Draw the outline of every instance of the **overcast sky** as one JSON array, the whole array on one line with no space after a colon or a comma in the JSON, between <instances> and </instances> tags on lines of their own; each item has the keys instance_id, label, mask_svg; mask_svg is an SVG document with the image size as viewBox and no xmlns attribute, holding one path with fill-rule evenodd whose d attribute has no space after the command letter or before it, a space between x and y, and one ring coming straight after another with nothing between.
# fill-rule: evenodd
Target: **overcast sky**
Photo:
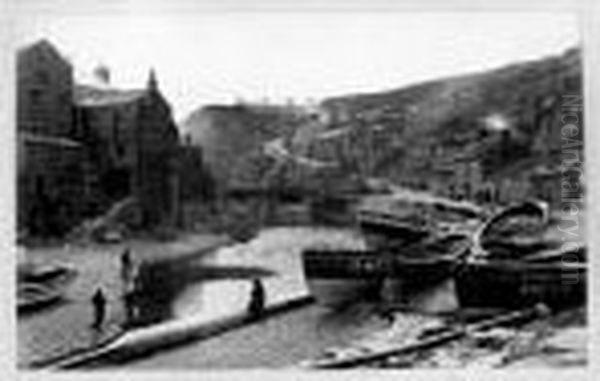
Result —
<instances>
[{"instance_id":1,"label":"overcast sky","mask_svg":"<svg viewBox=\"0 0 600 381\"><path fill-rule=\"evenodd\" d=\"M43 37L53 42L74 65L78 82L90 82L92 68L101 63L110 67L113 86L144 87L149 67L155 67L161 88L173 106L177 120L203 104L235 101L238 97L252 102L267 98L273 102L283 102L288 97L300 101L333 95L389 89L440 77L489 69L513 62L557 54L580 43L577 15L566 13L514 13L506 12L484 13L378 12L229 12L168 6L169 0L153 0L151 8L142 2L113 0L110 4L120 4L110 9L66 6L64 0L41 10L34 0L27 0L14 27L14 41L21 46Z\"/></svg>"}]
</instances>

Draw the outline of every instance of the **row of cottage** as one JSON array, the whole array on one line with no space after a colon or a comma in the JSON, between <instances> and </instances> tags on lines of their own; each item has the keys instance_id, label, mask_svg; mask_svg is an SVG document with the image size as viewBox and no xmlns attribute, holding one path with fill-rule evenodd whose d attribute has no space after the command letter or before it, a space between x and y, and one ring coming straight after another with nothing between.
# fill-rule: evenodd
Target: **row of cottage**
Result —
<instances>
[{"instance_id":1,"label":"row of cottage","mask_svg":"<svg viewBox=\"0 0 600 381\"><path fill-rule=\"evenodd\" d=\"M510 127L499 131L485 127L486 120L478 120L477 129L486 130L485 137L480 137L477 144L464 147L461 151L448 155L436 137L431 137L432 142L422 142L421 147L407 146L401 127L402 114L387 112L391 105L355 113L342 106L331 103L321 110L320 120L336 127L316 139L311 147L311 155L326 161L344 159L349 169L359 173L364 177L373 176L377 165L388 163L390 156L395 165L384 165L386 176L396 179L396 185L407 188L423 190L454 199L468 199L479 203L506 204L530 198L536 198L546 201L554 208L558 207L563 197L561 190L561 166L555 159L561 157L560 122L560 108L553 104L547 105L550 95L537 100L531 122L538 130L536 138L530 144L530 160L519 160L500 171L486 172L483 161L489 147L496 147L507 152L499 152L499 156L506 158L514 154L514 142L520 138ZM408 167L392 153L410 151L415 154Z\"/></svg>"},{"instance_id":2,"label":"row of cottage","mask_svg":"<svg viewBox=\"0 0 600 381\"><path fill-rule=\"evenodd\" d=\"M102 66L95 72L101 81L95 86L83 85L74 83L72 66L50 42L42 40L19 50L17 57L18 223L19 232L34 235L61 235L84 218L97 215L119 200L134 195L139 207L139 225L148 226L174 222L178 209L178 177L179 138L169 104L160 91L155 74L151 71L145 88L129 90L110 88L110 72Z\"/></svg>"}]
</instances>

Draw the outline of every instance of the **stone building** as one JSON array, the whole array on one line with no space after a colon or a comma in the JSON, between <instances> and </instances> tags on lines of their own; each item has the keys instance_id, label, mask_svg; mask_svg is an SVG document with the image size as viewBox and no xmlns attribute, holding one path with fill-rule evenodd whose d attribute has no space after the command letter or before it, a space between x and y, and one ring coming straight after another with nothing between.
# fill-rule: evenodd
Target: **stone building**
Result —
<instances>
[{"instance_id":1,"label":"stone building","mask_svg":"<svg viewBox=\"0 0 600 381\"><path fill-rule=\"evenodd\" d=\"M177 163L178 135L169 104L159 90L153 71L144 89L126 90L109 87L109 83L99 86L74 85L72 65L47 41L43 40L19 50L17 59L18 199L18 228L34 234L61 235L82 218L100 214L116 202L130 196L135 197L140 207L143 225L147 226L175 222L178 206L178 186ZM106 82L111 76L105 68L101 72Z\"/></svg>"},{"instance_id":2,"label":"stone building","mask_svg":"<svg viewBox=\"0 0 600 381\"><path fill-rule=\"evenodd\" d=\"M18 131L53 136L69 136L73 125L72 121L73 109L72 95L73 87L73 70L71 65L47 40L42 40L34 44L20 49L17 55L17 119Z\"/></svg>"},{"instance_id":3,"label":"stone building","mask_svg":"<svg viewBox=\"0 0 600 381\"><path fill-rule=\"evenodd\" d=\"M150 72L147 88L130 90L117 89L105 86L99 87L79 85L75 87L74 100L76 107L76 134L94 144L94 150L101 150L101 155L91 155L90 159L95 161L100 187L109 200L115 201L130 195L135 195L141 206L144 223L152 225L174 218L177 208L177 165L178 133L172 118L170 106L159 91L154 72Z\"/></svg>"},{"instance_id":4,"label":"stone building","mask_svg":"<svg viewBox=\"0 0 600 381\"><path fill-rule=\"evenodd\" d=\"M78 220L82 214L81 201L84 195L84 177L83 168L80 164L86 157L85 148L82 144L68 138L37 134L25 131L18 133L17 152L18 157L17 196L17 224L20 229L27 229L29 234L38 235L59 235L70 227L68 226Z\"/></svg>"},{"instance_id":5,"label":"stone building","mask_svg":"<svg viewBox=\"0 0 600 381\"><path fill-rule=\"evenodd\" d=\"M17 51L17 158L18 164L17 187L17 223L20 231L26 230L33 235L51 235L60 234L67 226L80 217L79 201L83 190L80 164L84 156L84 148L81 143L73 140L70 135L74 128L73 119L74 109L72 99L73 84L72 77L72 66L48 41L43 40Z\"/></svg>"}]
</instances>

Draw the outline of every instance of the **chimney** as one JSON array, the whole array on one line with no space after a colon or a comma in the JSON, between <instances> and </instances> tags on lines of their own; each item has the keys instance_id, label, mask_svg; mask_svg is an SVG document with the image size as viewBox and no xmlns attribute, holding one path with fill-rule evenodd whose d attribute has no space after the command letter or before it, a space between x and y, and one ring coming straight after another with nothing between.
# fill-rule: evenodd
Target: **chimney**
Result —
<instances>
[{"instance_id":1,"label":"chimney","mask_svg":"<svg viewBox=\"0 0 600 381\"><path fill-rule=\"evenodd\" d=\"M149 75L147 85L147 89L151 91L157 91L158 89L158 82L156 78L156 74L153 68L151 68L149 72Z\"/></svg>"},{"instance_id":2,"label":"chimney","mask_svg":"<svg viewBox=\"0 0 600 381\"><path fill-rule=\"evenodd\" d=\"M108 67L104 65L99 65L94 69L93 73L94 77L98 85L105 86L109 86L110 84L110 71Z\"/></svg>"}]
</instances>

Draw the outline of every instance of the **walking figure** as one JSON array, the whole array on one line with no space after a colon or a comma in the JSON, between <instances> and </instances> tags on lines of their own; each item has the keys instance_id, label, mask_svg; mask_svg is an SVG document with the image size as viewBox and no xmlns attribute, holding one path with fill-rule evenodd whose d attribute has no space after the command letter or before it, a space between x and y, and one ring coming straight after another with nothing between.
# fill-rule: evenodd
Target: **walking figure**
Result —
<instances>
[{"instance_id":1,"label":"walking figure","mask_svg":"<svg viewBox=\"0 0 600 381\"><path fill-rule=\"evenodd\" d=\"M92 298L92 303L94 311L94 320L92 326L95 329L100 329L104 321L106 309L106 298L101 288L98 288Z\"/></svg>"},{"instance_id":2,"label":"walking figure","mask_svg":"<svg viewBox=\"0 0 600 381\"><path fill-rule=\"evenodd\" d=\"M131 275L132 267L133 263L130 250L129 248L126 248L122 254L121 255L121 275L124 282L126 283L128 282Z\"/></svg>"},{"instance_id":3,"label":"walking figure","mask_svg":"<svg viewBox=\"0 0 600 381\"><path fill-rule=\"evenodd\" d=\"M248 307L248 312L252 318L257 318L264 312L265 302L265 291L264 287L262 283L259 279L254 279L251 294L250 301Z\"/></svg>"}]
</instances>

